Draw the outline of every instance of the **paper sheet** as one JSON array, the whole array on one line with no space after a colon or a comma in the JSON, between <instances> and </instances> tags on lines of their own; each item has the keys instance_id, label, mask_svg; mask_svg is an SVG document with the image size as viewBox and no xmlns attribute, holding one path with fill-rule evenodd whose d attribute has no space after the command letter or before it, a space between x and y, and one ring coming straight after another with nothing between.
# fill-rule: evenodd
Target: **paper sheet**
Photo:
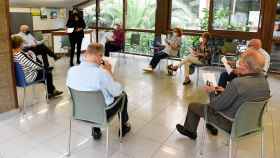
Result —
<instances>
[{"instance_id":1,"label":"paper sheet","mask_svg":"<svg viewBox=\"0 0 280 158\"><path fill-rule=\"evenodd\" d=\"M230 74L233 70L231 66L229 65L227 60L225 56L224 55L221 59L222 63L223 63L228 74Z\"/></svg>"},{"instance_id":2,"label":"paper sheet","mask_svg":"<svg viewBox=\"0 0 280 158\"><path fill-rule=\"evenodd\" d=\"M203 74L203 79L205 83L205 85L208 80L212 85L213 86L215 87L218 86L216 78L214 73L206 72L208 73L203 73L202 76Z\"/></svg>"},{"instance_id":3,"label":"paper sheet","mask_svg":"<svg viewBox=\"0 0 280 158\"><path fill-rule=\"evenodd\" d=\"M72 33L74 30L74 28L67 28L66 32L68 33Z\"/></svg>"}]
</instances>

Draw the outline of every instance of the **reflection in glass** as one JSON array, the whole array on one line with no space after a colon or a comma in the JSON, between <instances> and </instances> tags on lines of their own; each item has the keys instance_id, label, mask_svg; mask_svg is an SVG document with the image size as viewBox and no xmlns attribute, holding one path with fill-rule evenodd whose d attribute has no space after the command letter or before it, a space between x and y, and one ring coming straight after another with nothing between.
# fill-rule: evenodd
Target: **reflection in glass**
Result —
<instances>
[{"instance_id":1,"label":"reflection in glass","mask_svg":"<svg viewBox=\"0 0 280 158\"><path fill-rule=\"evenodd\" d=\"M236 31L253 32L257 32L258 30L260 16L261 0L215 0L214 3L214 17L213 28L217 30L225 30Z\"/></svg>"},{"instance_id":2,"label":"reflection in glass","mask_svg":"<svg viewBox=\"0 0 280 158\"><path fill-rule=\"evenodd\" d=\"M208 24L209 10L210 0L174 0L172 1L171 26L172 28L177 27L184 28L182 29L189 30L207 30Z\"/></svg>"}]
</instances>

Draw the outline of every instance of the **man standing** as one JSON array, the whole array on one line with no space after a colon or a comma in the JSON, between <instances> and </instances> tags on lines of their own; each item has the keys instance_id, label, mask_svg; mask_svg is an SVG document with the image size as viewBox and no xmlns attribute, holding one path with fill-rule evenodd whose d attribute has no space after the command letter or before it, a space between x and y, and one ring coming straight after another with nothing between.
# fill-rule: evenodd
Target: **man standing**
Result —
<instances>
[{"instance_id":1,"label":"man standing","mask_svg":"<svg viewBox=\"0 0 280 158\"><path fill-rule=\"evenodd\" d=\"M117 112L121 107L124 99L124 106L122 112L122 132L123 136L130 131L130 126L128 123L127 102L128 102L126 93L124 92L122 87L114 78L112 71L112 65L102 59L104 49L102 45L97 43L94 43L89 45L86 51L84 61L78 66L71 67L68 73L67 80L67 86L73 89L81 91L101 91L103 94L108 108L106 109L107 118L109 118ZM92 132L94 139L100 139L102 134L99 128L92 128ZM120 97L122 98L117 102L115 106L110 106Z\"/></svg>"},{"instance_id":2,"label":"man standing","mask_svg":"<svg viewBox=\"0 0 280 158\"><path fill-rule=\"evenodd\" d=\"M30 50L36 54L36 56L41 55L43 60L43 63L45 68L49 67L49 64L47 55L54 58L54 60L58 60L60 58L54 54L54 52L49 49L42 41L38 41L34 38L30 32L29 27L30 26L25 25L21 25L20 28L20 32L17 34L24 40L23 47L24 51L27 52Z\"/></svg>"},{"instance_id":3,"label":"man standing","mask_svg":"<svg viewBox=\"0 0 280 158\"><path fill-rule=\"evenodd\" d=\"M237 70L240 76L232 80L224 90L222 87L204 86L205 91L209 93L210 97L210 101L209 105L206 105L198 103L191 103L188 108L188 113L184 125L177 124L176 128L178 132L194 140L197 136L197 129L200 118L204 116L204 110L205 106L208 106L207 115L209 121L217 125L226 131L230 132L231 130L232 122L228 118L234 119L236 113L239 108L244 102L249 101L255 100L261 98L269 98L270 94L270 91L268 83L263 73L263 66L265 62L264 57L257 51L253 49L248 49L240 59L240 65ZM217 135L218 130L209 124L205 125L212 135ZM220 91L222 93L217 96L215 94L216 91ZM226 116L227 118L223 117Z\"/></svg>"}]
</instances>

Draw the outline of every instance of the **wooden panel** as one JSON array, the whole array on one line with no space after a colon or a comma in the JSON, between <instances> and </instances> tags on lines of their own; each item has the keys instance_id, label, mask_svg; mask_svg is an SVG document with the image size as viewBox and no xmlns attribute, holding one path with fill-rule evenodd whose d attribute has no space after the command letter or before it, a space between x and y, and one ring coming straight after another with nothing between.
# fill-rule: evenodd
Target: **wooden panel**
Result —
<instances>
[{"instance_id":1,"label":"wooden panel","mask_svg":"<svg viewBox=\"0 0 280 158\"><path fill-rule=\"evenodd\" d=\"M18 107L17 102L15 83L14 81L12 65L12 58L10 47L10 38L9 19L8 12L9 8L8 4L9 4L8 0L1 0L0 3L0 33L0 85L0 113L5 112Z\"/></svg>"}]
</instances>

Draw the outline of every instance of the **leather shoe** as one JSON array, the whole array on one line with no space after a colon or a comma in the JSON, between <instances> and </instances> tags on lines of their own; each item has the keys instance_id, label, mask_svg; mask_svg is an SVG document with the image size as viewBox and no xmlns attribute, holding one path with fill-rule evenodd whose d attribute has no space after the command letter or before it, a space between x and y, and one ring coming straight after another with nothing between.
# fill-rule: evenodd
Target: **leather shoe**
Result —
<instances>
[{"instance_id":1,"label":"leather shoe","mask_svg":"<svg viewBox=\"0 0 280 158\"><path fill-rule=\"evenodd\" d=\"M206 127L207 129L212 135L217 136L218 135L218 131L215 127L210 124L206 124Z\"/></svg>"},{"instance_id":2,"label":"leather shoe","mask_svg":"<svg viewBox=\"0 0 280 158\"><path fill-rule=\"evenodd\" d=\"M101 128L93 127L92 130L92 135L94 139L95 140L99 140L101 138L102 134L101 130L99 129Z\"/></svg>"},{"instance_id":3,"label":"leather shoe","mask_svg":"<svg viewBox=\"0 0 280 158\"><path fill-rule=\"evenodd\" d=\"M129 125L123 125L122 128L122 137L124 137L129 131L130 133L131 127L130 125ZM119 131L119 137L120 135L120 129Z\"/></svg>"},{"instance_id":4,"label":"leather shoe","mask_svg":"<svg viewBox=\"0 0 280 158\"><path fill-rule=\"evenodd\" d=\"M181 134L188 137L193 140L195 140L197 138L197 134L192 132L191 132L184 128L185 127L179 124L177 124L176 127L177 131Z\"/></svg>"}]
</instances>

